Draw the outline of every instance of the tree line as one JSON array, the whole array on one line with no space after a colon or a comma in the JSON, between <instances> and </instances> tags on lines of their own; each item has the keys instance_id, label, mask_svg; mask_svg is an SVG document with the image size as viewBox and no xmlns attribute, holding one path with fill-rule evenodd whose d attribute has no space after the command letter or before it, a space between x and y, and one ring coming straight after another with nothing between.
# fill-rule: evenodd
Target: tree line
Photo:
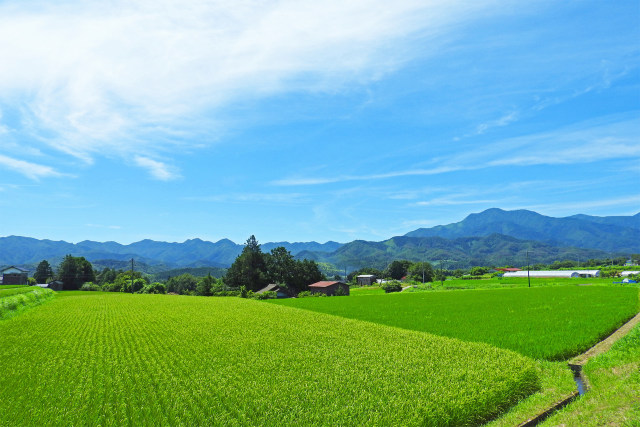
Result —
<instances>
[{"instance_id":1,"label":"tree line","mask_svg":"<svg viewBox=\"0 0 640 427\"><path fill-rule=\"evenodd\" d=\"M246 295L259 290L272 283L285 287L294 295L309 289L308 285L326 279L315 261L294 259L290 252L283 247L274 248L268 253L263 253L256 238L252 235L246 242L242 252L230 267L223 278L215 278L210 274L199 278L187 273L172 277L163 282L150 282L149 277L143 273L131 270L125 271L108 268L95 272L90 262L83 257L65 256L55 272L47 260L40 261L33 278L38 283L47 283L53 280L62 281L64 290L96 290L116 292L149 293L174 293L184 295L219 296Z\"/></svg>"}]
</instances>

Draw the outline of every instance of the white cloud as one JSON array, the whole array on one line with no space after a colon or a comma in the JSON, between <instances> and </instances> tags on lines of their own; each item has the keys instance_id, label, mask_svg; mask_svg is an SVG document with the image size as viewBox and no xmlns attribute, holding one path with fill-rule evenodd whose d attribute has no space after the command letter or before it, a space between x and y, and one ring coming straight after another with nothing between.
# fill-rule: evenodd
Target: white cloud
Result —
<instances>
[{"instance_id":1,"label":"white cloud","mask_svg":"<svg viewBox=\"0 0 640 427\"><path fill-rule=\"evenodd\" d=\"M449 31L452 24L474 17L485 4L464 2L411 0L388 2L383 0L265 1L133 0L115 0L107 3L72 1L48 3L37 1L5 1L0 6L0 48L3 65L0 69L0 105L20 112L21 132L38 139L43 144L89 163L95 155L139 155L147 158L174 144L184 144L185 137L210 133L216 127L215 111L239 100L299 91L332 92L377 79L394 70L411 57L411 39L420 38L420 56L438 50L440 38Z\"/></svg>"},{"instance_id":2,"label":"white cloud","mask_svg":"<svg viewBox=\"0 0 640 427\"><path fill-rule=\"evenodd\" d=\"M174 180L175 179L180 178L180 174L175 171L169 166L164 163L145 157L140 156L136 156L134 159L136 165L148 170L152 177L159 180L164 181Z\"/></svg>"},{"instance_id":3,"label":"white cloud","mask_svg":"<svg viewBox=\"0 0 640 427\"><path fill-rule=\"evenodd\" d=\"M37 180L46 177L56 177L63 176L63 174L57 171L52 167L29 162L17 159L2 155L0 155L0 166L17 172L31 179Z\"/></svg>"}]
</instances>

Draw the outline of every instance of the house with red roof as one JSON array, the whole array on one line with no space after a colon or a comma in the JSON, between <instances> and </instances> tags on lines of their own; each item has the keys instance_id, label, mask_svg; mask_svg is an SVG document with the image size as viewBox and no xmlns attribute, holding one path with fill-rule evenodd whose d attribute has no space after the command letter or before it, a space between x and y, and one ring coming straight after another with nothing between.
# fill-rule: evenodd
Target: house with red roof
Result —
<instances>
[{"instance_id":1,"label":"house with red roof","mask_svg":"<svg viewBox=\"0 0 640 427\"><path fill-rule=\"evenodd\" d=\"M313 284L309 285L309 289L311 293L324 293L325 295L332 296L339 294L345 295L349 295L349 286L343 282L337 281L321 281ZM337 293L340 288L341 292Z\"/></svg>"}]
</instances>

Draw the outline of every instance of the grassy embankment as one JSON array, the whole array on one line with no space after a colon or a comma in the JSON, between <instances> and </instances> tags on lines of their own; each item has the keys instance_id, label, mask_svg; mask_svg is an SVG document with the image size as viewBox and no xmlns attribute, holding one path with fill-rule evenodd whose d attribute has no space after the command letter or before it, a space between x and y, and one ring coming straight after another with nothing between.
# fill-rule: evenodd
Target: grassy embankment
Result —
<instances>
[{"instance_id":1,"label":"grassy embankment","mask_svg":"<svg viewBox=\"0 0 640 427\"><path fill-rule=\"evenodd\" d=\"M640 325L636 325L632 331L613 345L609 351L597 356L586 364L583 371L591 385L591 390L569 406L548 419L541 425L548 426L564 425L571 426L599 426L603 425L634 426L640 426Z\"/></svg>"},{"instance_id":2,"label":"grassy embankment","mask_svg":"<svg viewBox=\"0 0 640 427\"><path fill-rule=\"evenodd\" d=\"M67 292L37 310L31 310L9 322L0 322L0 421L0 425L357 425L477 425L540 388L534 361L519 354L480 343L469 343L429 334L237 298L218 298ZM34 370L33 360L40 361Z\"/></svg>"},{"instance_id":3,"label":"grassy embankment","mask_svg":"<svg viewBox=\"0 0 640 427\"><path fill-rule=\"evenodd\" d=\"M0 320L15 316L26 309L40 304L54 297L55 293L49 289L44 289L37 287L16 287L4 288L0 288Z\"/></svg>"}]
</instances>

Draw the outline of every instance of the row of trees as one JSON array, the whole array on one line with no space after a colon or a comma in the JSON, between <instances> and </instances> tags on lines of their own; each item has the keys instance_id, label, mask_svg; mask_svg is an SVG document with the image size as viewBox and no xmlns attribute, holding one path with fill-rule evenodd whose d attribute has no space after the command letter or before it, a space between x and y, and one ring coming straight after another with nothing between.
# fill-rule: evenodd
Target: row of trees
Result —
<instances>
[{"instance_id":1,"label":"row of trees","mask_svg":"<svg viewBox=\"0 0 640 427\"><path fill-rule=\"evenodd\" d=\"M56 275L48 261L44 260L39 263L33 276L36 283L47 283L53 280L59 280L63 282L63 289L67 290L78 290L85 282L92 282L96 279L92 264L83 257L74 257L68 254L60 264Z\"/></svg>"},{"instance_id":2,"label":"row of trees","mask_svg":"<svg viewBox=\"0 0 640 427\"><path fill-rule=\"evenodd\" d=\"M308 290L309 285L325 278L315 261L294 259L290 252L283 247L276 247L268 253L263 253L253 234L247 241L243 250L228 270L223 279L218 279L209 275L203 278L197 278L187 273L168 278L167 283L149 282L148 277L139 272L117 270L109 268L94 273L92 264L83 257L65 256L55 274L49 262L44 259L37 267L34 278L37 283L44 283L54 280L62 281L64 290L76 290L87 284L84 289L91 290L134 292L152 291L156 293L170 292L180 294L191 294L208 296L239 293L241 289L254 292L261 289L271 282L286 286L295 294Z\"/></svg>"},{"instance_id":3,"label":"row of trees","mask_svg":"<svg viewBox=\"0 0 640 427\"><path fill-rule=\"evenodd\" d=\"M256 238L252 235L246 242L242 252L236 259L227 272L224 278L224 282L228 287L239 289L243 286L246 290L255 291L260 290L270 283L284 285L295 293L306 291L310 284L323 280L324 276L314 261L304 260L295 260L289 251L282 247L273 248L269 253L263 253Z\"/></svg>"}]
</instances>

